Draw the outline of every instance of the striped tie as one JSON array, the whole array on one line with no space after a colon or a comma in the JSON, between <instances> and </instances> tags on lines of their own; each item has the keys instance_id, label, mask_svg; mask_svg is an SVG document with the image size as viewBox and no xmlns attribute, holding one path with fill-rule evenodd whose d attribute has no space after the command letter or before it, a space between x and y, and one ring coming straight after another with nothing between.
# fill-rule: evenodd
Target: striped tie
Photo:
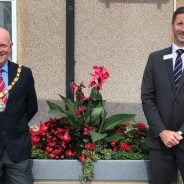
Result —
<instances>
[{"instance_id":1,"label":"striped tie","mask_svg":"<svg viewBox=\"0 0 184 184\"><path fill-rule=\"evenodd\" d=\"M6 105L7 101L7 96L6 95L0 98L0 112L5 110ZM0 92L1 94L4 90L5 92L5 85L4 81L2 77L2 73L3 71L4 70L0 69Z\"/></svg>"},{"instance_id":2,"label":"striped tie","mask_svg":"<svg viewBox=\"0 0 184 184\"><path fill-rule=\"evenodd\" d=\"M183 49L179 49L176 51L178 55L177 56L174 67L174 72L173 70L174 76L175 86L176 90L179 85L180 80L182 73L182 68L183 64L182 61L181 56L184 52L184 50Z\"/></svg>"}]
</instances>

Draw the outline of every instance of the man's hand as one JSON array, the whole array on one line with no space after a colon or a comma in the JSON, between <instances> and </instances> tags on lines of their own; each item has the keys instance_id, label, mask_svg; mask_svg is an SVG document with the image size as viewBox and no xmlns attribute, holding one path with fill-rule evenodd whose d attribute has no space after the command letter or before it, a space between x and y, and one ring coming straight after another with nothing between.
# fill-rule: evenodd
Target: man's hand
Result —
<instances>
[{"instance_id":1,"label":"man's hand","mask_svg":"<svg viewBox=\"0 0 184 184\"><path fill-rule=\"evenodd\" d=\"M183 138L180 134L174 131L168 130L163 130L159 135L162 141L167 148L172 148L174 146L178 145L179 143Z\"/></svg>"}]
</instances>

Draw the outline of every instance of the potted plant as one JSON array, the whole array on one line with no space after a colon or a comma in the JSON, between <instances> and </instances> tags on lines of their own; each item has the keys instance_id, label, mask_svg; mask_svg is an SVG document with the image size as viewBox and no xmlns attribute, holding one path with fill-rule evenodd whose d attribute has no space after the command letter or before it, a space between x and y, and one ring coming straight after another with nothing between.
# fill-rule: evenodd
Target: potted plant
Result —
<instances>
[{"instance_id":1,"label":"potted plant","mask_svg":"<svg viewBox=\"0 0 184 184\"><path fill-rule=\"evenodd\" d=\"M133 160L142 159L148 159L148 154L144 139L148 128L142 122L135 122L135 114L115 114L108 117L105 107L105 101L102 97L101 93L102 87L105 82L109 77L109 73L105 67L97 66L93 66L94 72L91 74L92 78L89 84L91 91L89 96L85 96L83 90L85 87L82 82L78 85L73 81L71 84L71 91L75 94L75 98L74 102L67 98L61 95L59 95L66 107L66 109L55 103L47 101L50 109L50 113L54 114L57 117L54 119L50 119L46 122L40 123L38 129L31 128L30 132L32 136L33 152L33 157L36 158L69 159L79 159L83 165L83 171L80 177L81 183L85 183L93 179L94 175L94 163L98 160L106 160L129 159Z\"/></svg>"}]
</instances>

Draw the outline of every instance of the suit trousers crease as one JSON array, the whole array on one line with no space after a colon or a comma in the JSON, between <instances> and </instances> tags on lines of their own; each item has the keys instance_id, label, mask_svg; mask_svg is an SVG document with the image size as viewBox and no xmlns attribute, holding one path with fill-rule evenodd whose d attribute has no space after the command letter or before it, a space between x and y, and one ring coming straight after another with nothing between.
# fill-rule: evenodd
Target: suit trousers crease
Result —
<instances>
[{"instance_id":1,"label":"suit trousers crease","mask_svg":"<svg viewBox=\"0 0 184 184\"><path fill-rule=\"evenodd\" d=\"M150 160L151 172L151 176L152 184L177 184L178 173L178 169L180 172L183 180L184 182L184 150L183 150L178 147L174 147L174 148L167 149L167 148L160 150L150 149Z\"/></svg>"},{"instance_id":2,"label":"suit trousers crease","mask_svg":"<svg viewBox=\"0 0 184 184\"><path fill-rule=\"evenodd\" d=\"M32 184L33 182L32 172L32 168L33 162L31 159L27 159L17 163L12 162L9 158L7 153L4 150L3 156L0 160L0 184Z\"/></svg>"}]
</instances>

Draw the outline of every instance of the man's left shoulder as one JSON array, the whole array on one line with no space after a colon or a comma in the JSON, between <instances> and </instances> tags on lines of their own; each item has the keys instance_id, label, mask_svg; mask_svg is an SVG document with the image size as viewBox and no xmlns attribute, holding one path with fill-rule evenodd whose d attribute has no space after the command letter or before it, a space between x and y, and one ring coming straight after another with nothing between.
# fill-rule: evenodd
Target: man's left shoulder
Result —
<instances>
[{"instance_id":1,"label":"man's left shoulder","mask_svg":"<svg viewBox=\"0 0 184 184\"><path fill-rule=\"evenodd\" d=\"M28 66L21 65L22 71L27 72L31 73L29 72L31 72L31 68L27 67Z\"/></svg>"}]
</instances>

